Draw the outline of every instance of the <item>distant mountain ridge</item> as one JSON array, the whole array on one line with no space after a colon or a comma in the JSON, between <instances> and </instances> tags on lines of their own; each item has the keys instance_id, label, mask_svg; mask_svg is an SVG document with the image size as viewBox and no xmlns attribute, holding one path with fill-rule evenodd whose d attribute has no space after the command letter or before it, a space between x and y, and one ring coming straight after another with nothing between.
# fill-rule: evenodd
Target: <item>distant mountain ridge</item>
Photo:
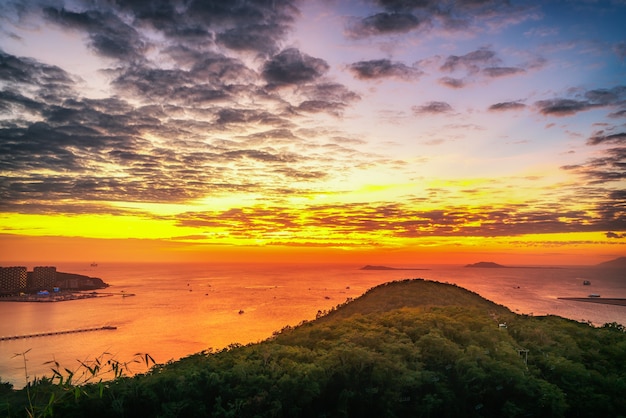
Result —
<instances>
[{"instance_id":1,"label":"distant mountain ridge","mask_svg":"<svg viewBox=\"0 0 626 418\"><path fill-rule=\"evenodd\" d=\"M626 268L626 257L621 257L601 263L598 264L594 267L607 268Z\"/></svg>"},{"instance_id":2,"label":"distant mountain ridge","mask_svg":"<svg viewBox=\"0 0 626 418\"><path fill-rule=\"evenodd\" d=\"M498 268L507 269L511 268L528 269L559 269L562 267L546 266L506 266L493 262L486 262L482 261L484 262L479 262L471 264L466 265L465 267L472 268Z\"/></svg>"}]
</instances>

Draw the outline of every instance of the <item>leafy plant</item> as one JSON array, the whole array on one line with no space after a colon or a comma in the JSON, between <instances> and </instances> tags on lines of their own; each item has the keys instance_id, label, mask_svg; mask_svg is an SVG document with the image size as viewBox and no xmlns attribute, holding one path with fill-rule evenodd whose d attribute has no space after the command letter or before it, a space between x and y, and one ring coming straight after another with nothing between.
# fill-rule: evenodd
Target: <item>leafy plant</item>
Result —
<instances>
[{"instance_id":1,"label":"leafy plant","mask_svg":"<svg viewBox=\"0 0 626 418\"><path fill-rule=\"evenodd\" d=\"M16 353L14 357L23 357L26 385L24 389L26 394L27 404L24 408L29 418L54 416L54 407L71 401L78 402L82 396L91 397L96 396L102 398L108 381L120 379L133 373L130 365L137 364L143 364L147 369L156 364L154 360L148 353L136 353L130 361L123 362L116 359L111 353L105 352L93 360L87 361L78 361L79 365L74 369L63 367L55 359L43 364L51 365L52 377L37 378L31 381L28 371L27 362L27 355L31 348L21 353Z\"/></svg>"}]
</instances>

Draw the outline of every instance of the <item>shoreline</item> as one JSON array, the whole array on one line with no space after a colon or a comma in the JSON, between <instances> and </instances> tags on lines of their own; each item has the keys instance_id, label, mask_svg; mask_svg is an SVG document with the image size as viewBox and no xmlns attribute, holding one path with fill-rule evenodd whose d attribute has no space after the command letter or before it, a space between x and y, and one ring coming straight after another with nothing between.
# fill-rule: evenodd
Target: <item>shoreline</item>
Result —
<instances>
[{"instance_id":1,"label":"shoreline","mask_svg":"<svg viewBox=\"0 0 626 418\"><path fill-rule=\"evenodd\" d=\"M55 293L48 295L40 295L30 294L18 296L9 296L0 298L0 302L23 302L46 303L50 303L67 301L89 299L113 296L113 294L106 294L93 292L89 293L76 293L73 292L69 293Z\"/></svg>"},{"instance_id":2,"label":"shoreline","mask_svg":"<svg viewBox=\"0 0 626 418\"><path fill-rule=\"evenodd\" d=\"M587 302L603 304L609 305L626 306L626 298L611 298L589 297L559 297L556 299L563 300L582 302Z\"/></svg>"}]
</instances>

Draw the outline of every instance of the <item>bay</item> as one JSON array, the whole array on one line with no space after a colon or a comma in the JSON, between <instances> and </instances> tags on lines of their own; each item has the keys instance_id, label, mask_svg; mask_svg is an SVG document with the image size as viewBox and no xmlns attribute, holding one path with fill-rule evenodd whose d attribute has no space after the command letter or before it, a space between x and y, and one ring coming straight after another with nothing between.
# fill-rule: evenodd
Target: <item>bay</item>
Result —
<instances>
[{"instance_id":1,"label":"bay","mask_svg":"<svg viewBox=\"0 0 626 418\"><path fill-rule=\"evenodd\" d=\"M593 292L608 298L626 298L626 279L624 272L581 267L484 269L450 265L413 265L406 268L424 268L428 270L362 270L356 265L225 264L208 263L204 264L102 264L96 268L81 264L57 264L58 271L77 273L101 278L112 286L99 292L116 294L108 297L49 303L0 302L0 336L19 335L114 325L117 329L4 341L0 341L0 378L22 388L26 381L23 357L15 355L29 351L25 356L29 380L51 374L49 361L55 360L63 367L77 369L80 361L90 361L106 353L122 362L131 360L136 353L147 353L159 364L211 348L217 350L233 344L254 343L265 339L286 326L294 326L305 320L313 320L318 313L357 297L378 284L409 278L421 278L456 284L521 314L538 315L552 314L598 326L608 322L626 323L626 307L562 300L558 297L586 297ZM129 374L147 370L140 364L132 364ZM591 286L583 286L583 280L590 280ZM11 265L27 265L31 271L34 265L15 263ZM136 296L122 297L122 292Z\"/></svg>"}]
</instances>

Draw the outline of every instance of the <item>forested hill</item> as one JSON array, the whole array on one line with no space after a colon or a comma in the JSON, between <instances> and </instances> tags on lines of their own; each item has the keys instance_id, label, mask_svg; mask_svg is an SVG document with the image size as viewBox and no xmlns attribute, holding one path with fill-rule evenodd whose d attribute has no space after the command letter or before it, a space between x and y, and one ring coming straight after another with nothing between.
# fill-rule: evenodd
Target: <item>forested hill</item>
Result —
<instances>
[{"instance_id":1,"label":"forested hill","mask_svg":"<svg viewBox=\"0 0 626 418\"><path fill-rule=\"evenodd\" d=\"M76 388L64 381L34 385L30 389L35 415L49 406L57 417L125 417L132 416L177 417L607 417L625 416L626 407L626 335L622 326L613 323L599 328L554 316L536 317L518 315L457 286L421 280L410 280L378 286L359 298L313 321L282 330L266 341L246 346L235 345L218 352L202 352L172 363L155 367L146 375ZM4 394L0 402L0 416L4 404L12 417L29 405L23 391Z\"/></svg>"},{"instance_id":2,"label":"forested hill","mask_svg":"<svg viewBox=\"0 0 626 418\"><path fill-rule=\"evenodd\" d=\"M413 280L396 281L383 284L370 289L363 295L347 304L341 305L340 309L334 310L327 315L326 319L346 318L355 314L367 315L373 313L379 313L404 308L419 308L454 306L480 309L485 313L510 313L509 309L485 299L478 294L454 285L420 279L411 279Z\"/></svg>"}]
</instances>

